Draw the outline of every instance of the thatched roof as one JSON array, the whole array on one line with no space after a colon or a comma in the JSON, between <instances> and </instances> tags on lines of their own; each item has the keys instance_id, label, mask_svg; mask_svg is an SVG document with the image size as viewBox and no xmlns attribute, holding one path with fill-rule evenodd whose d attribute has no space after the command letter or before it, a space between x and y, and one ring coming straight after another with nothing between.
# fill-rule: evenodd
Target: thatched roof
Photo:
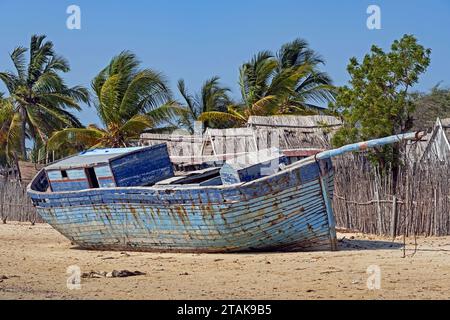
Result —
<instances>
[{"instance_id":1,"label":"thatched roof","mask_svg":"<svg viewBox=\"0 0 450 320\"><path fill-rule=\"evenodd\" d=\"M34 177L34 176L45 166L41 164L37 164L29 162L22 161L18 161L19 170L20 172L20 176L21 180L24 185L28 184Z\"/></svg>"},{"instance_id":2,"label":"thatched roof","mask_svg":"<svg viewBox=\"0 0 450 320\"><path fill-rule=\"evenodd\" d=\"M301 116L293 115L278 115L276 116L271 116L267 117L261 116L251 116L248 120L248 125L254 127L279 127L288 128L311 129L336 128L342 125L341 121L337 118L332 116L322 115Z\"/></svg>"},{"instance_id":3,"label":"thatched roof","mask_svg":"<svg viewBox=\"0 0 450 320\"><path fill-rule=\"evenodd\" d=\"M322 115L306 116L283 115L270 117L252 116L248 121L248 126L244 128L214 129L208 128L203 135L163 134L145 133L140 136L140 146L152 145L162 143L167 144L172 161L179 162L192 161L188 157L230 155L256 151L274 147L284 151L287 150L296 154L309 155L330 147L330 139L333 133L341 126L341 122L335 117Z\"/></svg>"},{"instance_id":4,"label":"thatched roof","mask_svg":"<svg viewBox=\"0 0 450 320\"><path fill-rule=\"evenodd\" d=\"M145 146L149 146L163 143L167 144L169 155L174 156L190 156L196 154L200 154L202 149L203 141L202 136L193 135L171 134L165 134L143 133L140 137L139 145Z\"/></svg>"},{"instance_id":5,"label":"thatched roof","mask_svg":"<svg viewBox=\"0 0 450 320\"><path fill-rule=\"evenodd\" d=\"M330 147L330 140L335 131L342 125L339 119L331 116L320 115L308 116L282 115L269 117L253 116L248 119L248 125L253 128L258 139L258 145L273 145L274 141L279 141L279 148L283 150L289 149L308 148L326 149Z\"/></svg>"},{"instance_id":6,"label":"thatched roof","mask_svg":"<svg viewBox=\"0 0 450 320\"><path fill-rule=\"evenodd\" d=\"M231 154L249 152L253 152L258 150L254 133L254 130L250 128L240 128L218 129L212 129L208 128L204 135L205 138L203 148L203 154L206 155L213 154L217 155L224 154Z\"/></svg>"}]
</instances>

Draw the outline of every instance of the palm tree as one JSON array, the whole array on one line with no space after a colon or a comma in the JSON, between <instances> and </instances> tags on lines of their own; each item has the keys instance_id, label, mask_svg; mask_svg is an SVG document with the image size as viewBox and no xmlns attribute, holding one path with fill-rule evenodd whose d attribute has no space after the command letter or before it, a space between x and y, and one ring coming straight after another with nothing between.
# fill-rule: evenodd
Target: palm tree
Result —
<instances>
[{"instance_id":1,"label":"palm tree","mask_svg":"<svg viewBox=\"0 0 450 320\"><path fill-rule=\"evenodd\" d=\"M240 68L239 84L240 88L242 101L238 104L230 104L225 111L211 111L203 112L199 118L202 121L233 122L235 125L240 125L246 122L249 116L257 114L263 114L267 106L271 103L275 102L276 96L271 94L272 90L270 80L274 76L277 65L271 53L267 51L263 51L254 56L252 60L243 64Z\"/></svg>"},{"instance_id":2,"label":"palm tree","mask_svg":"<svg viewBox=\"0 0 450 320\"><path fill-rule=\"evenodd\" d=\"M252 60L243 64L240 69L239 83L241 94L241 103L228 106L227 112L205 112L200 116L200 120L232 121L237 125L242 125L253 115L296 114L306 114L317 113L320 108L316 103L324 103L333 99L333 89L331 80L327 74L318 70L319 66L325 62L314 51L308 48L308 44L303 39L298 39L284 45L275 56L270 51L262 51L255 55Z\"/></svg>"},{"instance_id":3,"label":"palm tree","mask_svg":"<svg viewBox=\"0 0 450 320\"><path fill-rule=\"evenodd\" d=\"M318 111L323 112L324 108L319 104L326 104L334 100L335 95L334 88L331 78L326 72L320 71L319 67L325 65L325 60L313 50L309 48L309 44L304 39L295 39L295 40L282 46L277 54L278 66L277 72L281 73L285 70L305 66L303 74L298 80L294 89L295 93L290 98L290 103L294 110L298 112Z\"/></svg>"},{"instance_id":4,"label":"palm tree","mask_svg":"<svg viewBox=\"0 0 450 320\"><path fill-rule=\"evenodd\" d=\"M157 127L165 122L165 120L175 116L183 111L171 99L171 94L165 79L163 75L150 69L139 69L140 62L134 54L128 51L124 51L111 60L108 66L101 71L93 80L91 86L96 98L95 105L98 115L102 123L102 127L92 124L84 128L67 128L54 133L48 143L49 149L56 150L63 145L80 145L84 148L113 147L124 147L129 146L131 140L137 139L144 130Z\"/></svg>"},{"instance_id":5,"label":"palm tree","mask_svg":"<svg viewBox=\"0 0 450 320\"><path fill-rule=\"evenodd\" d=\"M186 128L192 135L194 132L194 125L202 113L218 111L221 112L225 112L231 103L231 100L228 94L231 90L220 85L220 77L215 76L210 79L206 80L201 87L200 94L192 95L188 92L183 79L178 80L177 87L184 101L183 105L187 112L180 117L180 126ZM210 120L207 124L208 127L214 127L219 125Z\"/></svg>"},{"instance_id":6,"label":"palm tree","mask_svg":"<svg viewBox=\"0 0 450 320\"><path fill-rule=\"evenodd\" d=\"M82 126L77 118L69 112L69 109L80 110L79 102L89 103L89 95L87 89L80 86L68 87L59 74L61 72L65 73L70 70L68 62L54 52L53 43L45 40L46 36L42 35L33 35L30 42L29 57L28 63L26 58L27 48L21 47L15 48L10 55L15 68L15 72L0 72L0 79L5 85L9 93L9 97L5 98L13 115L9 130L17 135L19 143L18 148L19 154L22 159L27 160L26 142L27 138L31 139L35 145L43 145L47 140L50 134L56 129L61 129L68 126Z\"/></svg>"},{"instance_id":7,"label":"palm tree","mask_svg":"<svg viewBox=\"0 0 450 320\"><path fill-rule=\"evenodd\" d=\"M0 166L6 166L7 164L12 162L14 156L13 152L14 148L18 147L18 130L19 126L15 123L18 119L17 115L13 111L13 107L9 100L3 99L3 95L4 94L0 93Z\"/></svg>"}]
</instances>

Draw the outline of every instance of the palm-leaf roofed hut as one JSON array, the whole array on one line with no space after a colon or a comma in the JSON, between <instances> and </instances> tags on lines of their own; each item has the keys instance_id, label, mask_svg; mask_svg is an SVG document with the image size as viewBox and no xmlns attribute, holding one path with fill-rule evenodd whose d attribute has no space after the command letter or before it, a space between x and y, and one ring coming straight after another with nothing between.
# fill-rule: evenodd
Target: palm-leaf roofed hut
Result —
<instances>
[{"instance_id":1,"label":"palm-leaf roofed hut","mask_svg":"<svg viewBox=\"0 0 450 320\"><path fill-rule=\"evenodd\" d=\"M216 155L227 154L235 154L272 148L274 147L283 151L286 155L304 157L314 154L325 149L330 148L330 140L335 131L340 128L342 124L340 120L331 116L321 115L307 116L281 115L279 116L251 116L247 123L247 127L243 128L219 129L207 129L204 135L204 144L202 150L203 154L212 154Z\"/></svg>"},{"instance_id":2,"label":"palm-leaf roofed hut","mask_svg":"<svg viewBox=\"0 0 450 320\"><path fill-rule=\"evenodd\" d=\"M243 153L257 151L256 142L255 137L251 128L242 128L214 129L208 128L202 135L192 135L176 132L169 134L145 133L141 134L139 144L142 146L149 146L163 143L167 144L169 154L171 159L174 164L182 166L191 165L196 165L206 161L222 161L226 159L227 155L231 157Z\"/></svg>"},{"instance_id":3,"label":"palm-leaf roofed hut","mask_svg":"<svg viewBox=\"0 0 450 320\"><path fill-rule=\"evenodd\" d=\"M249 152L253 152L258 150L257 140L253 128L242 128L215 129L209 128L205 131L202 152L203 155L214 155L237 154Z\"/></svg>"},{"instance_id":4,"label":"palm-leaf roofed hut","mask_svg":"<svg viewBox=\"0 0 450 320\"><path fill-rule=\"evenodd\" d=\"M144 133L140 135L139 145L144 146L148 146L157 145L162 143L166 143L171 160L175 164L190 164L198 162L195 158L202 154L203 138L201 135L192 135L185 133L179 133L175 132L171 134L161 133Z\"/></svg>"},{"instance_id":5,"label":"palm-leaf roofed hut","mask_svg":"<svg viewBox=\"0 0 450 320\"><path fill-rule=\"evenodd\" d=\"M251 116L248 121L248 126L254 130L255 134L258 138L258 145L261 146L276 140L279 136L279 148L284 151L301 149L306 150L310 149L313 153L320 150L329 149L331 146L330 140L334 133L342 126L342 122L336 117L325 115L299 116L293 115L278 115L269 117L257 116Z\"/></svg>"},{"instance_id":6,"label":"palm-leaf roofed hut","mask_svg":"<svg viewBox=\"0 0 450 320\"><path fill-rule=\"evenodd\" d=\"M167 143L169 154L173 162L181 164L195 164L205 161L219 161L227 159L229 156L271 148L276 148L291 156L306 157L326 149L330 148L330 140L335 131L342 125L340 120L332 116L320 115L308 116L282 115L265 117L259 116L251 116L248 121L247 127L222 129L207 128L203 135L191 135L175 133L169 134L143 133L140 138L140 144L145 146L163 143Z\"/></svg>"}]
</instances>

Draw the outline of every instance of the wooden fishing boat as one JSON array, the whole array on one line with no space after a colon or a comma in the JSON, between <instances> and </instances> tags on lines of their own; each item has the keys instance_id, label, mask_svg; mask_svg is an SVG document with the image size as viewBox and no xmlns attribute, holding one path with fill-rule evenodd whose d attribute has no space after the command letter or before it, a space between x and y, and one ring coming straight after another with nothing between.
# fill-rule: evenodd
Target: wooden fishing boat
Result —
<instances>
[{"instance_id":1,"label":"wooden fishing boat","mask_svg":"<svg viewBox=\"0 0 450 320\"><path fill-rule=\"evenodd\" d=\"M334 217L331 204L333 195L333 169L331 158L347 152L355 151L408 139L418 139L422 134L410 133L346 146L338 149L326 151L290 164L289 157L282 155L266 157L247 164L236 161L228 161L221 167L211 167L181 175L175 175L165 144L148 147L116 149L104 149L88 151L52 164L40 171L28 186L28 192L41 217L63 235L82 248L102 250L119 250L199 252L287 251L337 249Z\"/></svg>"}]
</instances>

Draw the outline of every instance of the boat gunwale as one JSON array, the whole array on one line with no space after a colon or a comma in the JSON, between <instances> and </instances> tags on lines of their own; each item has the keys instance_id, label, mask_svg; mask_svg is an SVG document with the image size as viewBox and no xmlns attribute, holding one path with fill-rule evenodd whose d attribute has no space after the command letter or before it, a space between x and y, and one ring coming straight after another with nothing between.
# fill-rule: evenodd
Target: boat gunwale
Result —
<instances>
[{"instance_id":1,"label":"boat gunwale","mask_svg":"<svg viewBox=\"0 0 450 320\"><path fill-rule=\"evenodd\" d=\"M235 184L212 186L201 186L193 184L191 185L166 185L158 186L154 185L146 187L147 186L119 187L97 188L93 189L93 188L78 190L62 191L54 192L40 191L33 189L35 182L42 172L46 172L45 168L41 169L27 186L27 192L31 195L54 195L77 194L82 194L94 191L108 191L131 190L141 190L163 192L167 190L174 191L197 190L218 190L225 191L245 186L250 186L254 184L258 184L275 177L290 173L314 162L318 164L319 161L326 161L326 159L322 160L317 160L314 155L310 157L305 158L286 166L278 172L271 175L261 177L252 181L236 183ZM187 186L193 186L191 187L185 187Z\"/></svg>"},{"instance_id":2,"label":"boat gunwale","mask_svg":"<svg viewBox=\"0 0 450 320\"><path fill-rule=\"evenodd\" d=\"M61 195L74 193L79 194L91 192L94 190L108 191L113 190L144 190L161 191L170 190L174 191L190 189L191 190L220 190L224 191L244 186L250 186L254 184L260 183L277 176L289 173L311 163L315 162L319 166L320 161L330 161L331 158L345 153L359 151L364 151L368 148L380 145L390 144L404 140L417 140L427 135L425 131L417 131L376 139L351 144L335 149L331 149L298 161L285 167L278 172L274 174L256 179L248 182L244 182L226 185L212 186L202 186L192 185L192 188L181 187L176 185L169 185L155 188L155 185L147 187L142 186L130 187L116 187L76 190L52 192L34 190L33 186L43 171L46 173L46 168L41 169L39 172L27 186L27 193L32 195L55 194L61 194ZM131 152L139 152L153 146L148 146Z\"/></svg>"}]
</instances>

